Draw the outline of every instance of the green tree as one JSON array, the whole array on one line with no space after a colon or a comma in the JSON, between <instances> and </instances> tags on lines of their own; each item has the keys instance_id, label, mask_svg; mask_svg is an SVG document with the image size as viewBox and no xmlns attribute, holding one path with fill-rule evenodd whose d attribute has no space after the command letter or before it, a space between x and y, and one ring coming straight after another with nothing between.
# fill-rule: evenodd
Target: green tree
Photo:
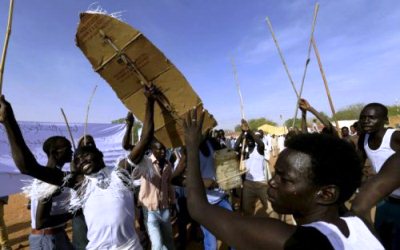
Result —
<instances>
[{"instance_id":1,"label":"green tree","mask_svg":"<svg viewBox=\"0 0 400 250\"><path fill-rule=\"evenodd\" d=\"M354 120L359 118L359 115L362 109L365 105L362 103L356 103L358 104L353 104L341 109L337 112L336 113L335 118L338 120Z\"/></svg>"},{"instance_id":2,"label":"green tree","mask_svg":"<svg viewBox=\"0 0 400 250\"><path fill-rule=\"evenodd\" d=\"M400 115L400 106L398 105L390 105L392 106L387 106L388 110L388 116L395 116Z\"/></svg>"},{"instance_id":3,"label":"green tree","mask_svg":"<svg viewBox=\"0 0 400 250\"><path fill-rule=\"evenodd\" d=\"M254 131L258 129L258 127L263 126L261 125L267 124L275 126L277 126L277 123L269 119L265 118L261 117L263 118L252 119L248 120L248 122L250 129ZM241 126L240 124L235 126L235 130L236 132L240 132L241 130Z\"/></svg>"},{"instance_id":4,"label":"green tree","mask_svg":"<svg viewBox=\"0 0 400 250\"><path fill-rule=\"evenodd\" d=\"M289 128L293 126L293 118L289 118L291 119L288 119L284 122L285 126ZM295 124L294 126L300 129L301 129L301 119L296 119Z\"/></svg>"}]
</instances>

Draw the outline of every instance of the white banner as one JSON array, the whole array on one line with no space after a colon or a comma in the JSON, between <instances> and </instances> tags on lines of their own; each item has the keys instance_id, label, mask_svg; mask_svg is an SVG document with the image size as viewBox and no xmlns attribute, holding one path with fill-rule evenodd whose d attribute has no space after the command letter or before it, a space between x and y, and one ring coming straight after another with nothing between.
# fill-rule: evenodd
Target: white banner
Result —
<instances>
[{"instance_id":1,"label":"white banner","mask_svg":"<svg viewBox=\"0 0 400 250\"><path fill-rule=\"evenodd\" d=\"M93 136L97 147L103 152L106 165L113 165L118 158L127 154L122 147L122 141L125 130L125 124L88 124L87 133ZM69 134L64 123L30 122L19 122L19 124L25 140L38 162L42 165L46 165L47 161L47 157L42 149L43 143L49 137L58 135L63 136L70 140ZM23 185L23 180L30 179L30 177L25 175L20 174L13 161L11 154L9 143L4 126L0 126L0 196L18 193ZM83 136L84 124L78 123L72 123L70 125L76 146L79 139ZM64 170L69 170L69 164L64 166Z\"/></svg>"}]
</instances>

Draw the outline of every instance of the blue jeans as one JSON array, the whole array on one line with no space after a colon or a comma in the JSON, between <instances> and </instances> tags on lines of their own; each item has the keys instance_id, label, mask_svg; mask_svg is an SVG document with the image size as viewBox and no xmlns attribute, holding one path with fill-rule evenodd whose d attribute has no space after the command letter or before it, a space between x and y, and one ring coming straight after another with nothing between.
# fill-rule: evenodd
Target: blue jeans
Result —
<instances>
[{"instance_id":1,"label":"blue jeans","mask_svg":"<svg viewBox=\"0 0 400 250\"><path fill-rule=\"evenodd\" d=\"M31 250L72 250L73 248L71 242L70 242L66 233L63 229L62 231L57 233L53 235L35 234L30 234L29 237L29 245Z\"/></svg>"},{"instance_id":2,"label":"blue jeans","mask_svg":"<svg viewBox=\"0 0 400 250\"><path fill-rule=\"evenodd\" d=\"M152 246L152 250L166 250L164 249L173 250L174 248L174 243L172 231L172 227L170 219L170 214L169 209L159 209L154 211L150 211L143 207L148 233Z\"/></svg>"},{"instance_id":3,"label":"blue jeans","mask_svg":"<svg viewBox=\"0 0 400 250\"><path fill-rule=\"evenodd\" d=\"M204 236L204 250L217 250L217 240L215 236L203 226L201 224L201 228ZM226 209L230 211L232 211L232 209L231 205L227 199L226 197L222 199L222 200L215 204L213 205L219 206Z\"/></svg>"}]
</instances>

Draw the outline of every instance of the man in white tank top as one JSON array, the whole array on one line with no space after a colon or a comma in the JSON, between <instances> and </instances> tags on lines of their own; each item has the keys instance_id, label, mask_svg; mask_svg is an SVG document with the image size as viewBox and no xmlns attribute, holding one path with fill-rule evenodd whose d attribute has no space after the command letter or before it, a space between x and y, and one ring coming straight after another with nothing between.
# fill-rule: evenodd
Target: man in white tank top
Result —
<instances>
[{"instance_id":1,"label":"man in white tank top","mask_svg":"<svg viewBox=\"0 0 400 250\"><path fill-rule=\"evenodd\" d=\"M242 119L241 124L242 132L236 142L234 150L241 154L243 139L246 138L244 162L247 170L243 184L243 195L242 206L244 215L254 215L256 202L260 200L263 206L263 215L267 216L266 212L268 208L268 202L267 189L268 189L266 173L266 163L264 159L264 148L265 146L263 142L249 127L248 122Z\"/></svg>"},{"instance_id":2,"label":"man in white tank top","mask_svg":"<svg viewBox=\"0 0 400 250\"><path fill-rule=\"evenodd\" d=\"M360 114L359 120L363 133L360 137L358 147L361 156L364 161L368 157L377 175L373 178L367 181L362 187L359 194L353 203L353 210L357 213L369 218L369 211L373 206L377 205L375 220L375 227L386 249L400 249L400 163L398 155L400 151L400 132L393 129L386 129L384 125L388 123L388 111L386 107L379 103L370 103L364 107ZM382 199L383 201L377 204Z\"/></svg>"},{"instance_id":3,"label":"man in white tank top","mask_svg":"<svg viewBox=\"0 0 400 250\"><path fill-rule=\"evenodd\" d=\"M377 250L383 247L364 222L356 216L340 217L339 210L343 203L349 199L361 182L362 169L356 153L349 144L340 139L329 135L311 134L296 135L287 141L287 148L279 155L275 168L275 174L269 182L268 196L272 206L276 212L283 214L293 214L298 225L290 225L272 218L260 218L249 216L244 216L213 206L207 201L201 176L198 148L202 140L202 129L205 113L201 112L198 119L198 110L194 110L188 114L184 123L187 152L187 174L188 208L192 217L230 246L241 249L327 249L346 250L350 249Z\"/></svg>"}]
</instances>

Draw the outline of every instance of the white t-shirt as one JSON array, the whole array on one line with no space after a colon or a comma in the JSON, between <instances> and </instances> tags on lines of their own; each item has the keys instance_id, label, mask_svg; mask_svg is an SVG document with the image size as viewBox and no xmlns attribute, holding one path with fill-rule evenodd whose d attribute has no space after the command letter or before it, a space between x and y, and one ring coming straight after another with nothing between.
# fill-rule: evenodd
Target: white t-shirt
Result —
<instances>
[{"instance_id":1,"label":"white t-shirt","mask_svg":"<svg viewBox=\"0 0 400 250\"><path fill-rule=\"evenodd\" d=\"M249 158L245 160L245 165L248 170L246 173L246 180L256 181L258 182L262 182L266 181L265 171L266 165L266 163L264 159L264 156L260 154L257 150L257 147L255 147L252 152L249 156Z\"/></svg>"}]
</instances>

